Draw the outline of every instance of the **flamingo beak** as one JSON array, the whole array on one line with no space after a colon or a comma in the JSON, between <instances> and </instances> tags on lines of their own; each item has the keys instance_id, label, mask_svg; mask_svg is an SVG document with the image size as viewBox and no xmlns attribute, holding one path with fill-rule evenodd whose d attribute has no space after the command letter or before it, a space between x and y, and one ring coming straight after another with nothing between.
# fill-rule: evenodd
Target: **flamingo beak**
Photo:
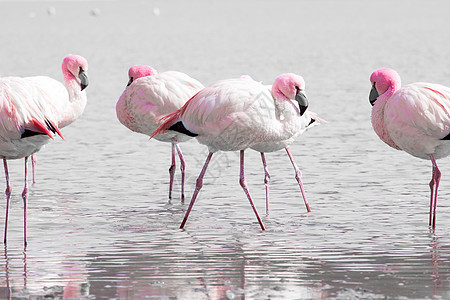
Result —
<instances>
[{"instance_id":1,"label":"flamingo beak","mask_svg":"<svg viewBox=\"0 0 450 300\"><path fill-rule=\"evenodd\" d=\"M133 81L133 77L130 77L130 78L127 84L127 87L131 85Z\"/></svg>"},{"instance_id":2,"label":"flamingo beak","mask_svg":"<svg viewBox=\"0 0 450 300\"><path fill-rule=\"evenodd\" d=\"M80 80L81 90L82 91L89 85L89 81L87 76L85 72L80 67L80 71L78 76Z\"/></svg>"},{"instance_id":3,"label":"flamingo beak","mask_svg":"<svg viewBox=\"0 0 450 300\"><path fill-rule=\"evenodd\" d=\"M295 100L298 102L300 110L300 116L302 116L308 107L308 101L304 93L301 92L300 89L297 89L297 93L295 97Z\"/></svg>"},{"instance_id":4,"label":"flamingo beak","mask_svg":"<svg viewBox=\"0 0 450 300\"><path fill-rule=\"evenodd\" d=\"M375 86L375 82L374 82L371 90L369 96L369 101L372 106L373 106L375 102L379 96L378 92L377 91Z\"/></svg>"}]
</instances>

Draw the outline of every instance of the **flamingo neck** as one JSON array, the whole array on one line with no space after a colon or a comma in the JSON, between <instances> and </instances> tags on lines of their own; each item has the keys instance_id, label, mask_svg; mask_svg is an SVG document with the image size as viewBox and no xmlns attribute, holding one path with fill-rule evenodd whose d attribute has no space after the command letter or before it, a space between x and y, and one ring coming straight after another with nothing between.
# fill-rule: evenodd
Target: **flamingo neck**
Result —
<instances>
[{"instance_id":1,"label":"flamingo neck","mask_svg":"<svg viewBox=\"0 0 450 300\"><path fill-rule=\"evenodd\" d=\"M274 99L276 111L276 117L279 122L284 123L292 121L296 117L300 117L300 111L296 104L290 99L285 96L281 91L277 90L275 90L272 94L272 95Z\"/></svg>"},{"instance_id":2,"label":"flamingo neck","mask_svg":"<svg viewBox=\"0 0 450 300\"><path fill-rule=\"evenodd\" d=\"M81 90L81 85L72 73L67 69L63 70L63 74L67 89L69 97L69 101L68 106L64 112L61 119L59 126L61 128L73 122L80 117L83 112L87 102L86 92Z\"/></svg>"},{"instance_id":3,"label":"flamingo neck","mask_svg":"<svg viewBox=\"0 0 450 300\"><path fill-rule=\"evenodd\" d=\"M274 124L274 132L277 132L277 139L287 140L298 134L301 130L301 120L300 111L295 101L287 98L284 94L279 91L274 91L272 95L274 99L275 107L275 115L277 122L275 122L277 125Z\"/></svg>"},{"instance_id":4,"label":"flamingo neck","mask_svg":"<svg viewBox=\"0 0 450 300\"><path fill-rule=\"evenodd\" d=\"M392 139L386 129L385 121L384 117L385 107L388 101L392 96L400 87L395 83L390 86L386 92L379 96L377 100L376 100L372 109L371 120L374 130L381 140L390 146L396 149L400 149Z\"/></svg>"}]
</instances>

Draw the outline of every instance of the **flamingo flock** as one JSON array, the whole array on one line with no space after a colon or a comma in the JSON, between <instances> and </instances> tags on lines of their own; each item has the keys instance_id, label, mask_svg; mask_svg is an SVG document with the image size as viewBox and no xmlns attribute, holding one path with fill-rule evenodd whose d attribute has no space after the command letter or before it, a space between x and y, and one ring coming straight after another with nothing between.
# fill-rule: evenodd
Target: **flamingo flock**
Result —
<instances>
[{"instance_id":1,"label":"flamingo flock","mask_svg":"<svg viewBox=\"0 0 450 300\"><path fill-rule=\"evenodd\" d=\"M181 200L185 198L186 163L179 144L193 138L208 148L208 154L196 182L195 188L180 227L184 228L203 184L203 179L213 155L219 151L240 151L240 173L239 182L262 231L265 227L246 183L244 161L246 149L260 152L264 173L266 213L269 214L269 194L270 178L265 153L284 149L294 169L295 175L307 212L311 212L302 181L302 174L294 159L289 147L305 130L325 122L310 110L303 77L292 73L285 73L277 76L271 85L264 85L247 75L215 82L205 87L197 80L181 72L169 71L159 73L152 67L145 65L134 65L128 69L128 84L116 104L117 119L131 131L143 134L157 140L171 144L171 164L169 168L169 199L172 199L177 154L180 160L181 180ZM86 88L89 84L87 74L88 64L86 59L78 55L69 55L62 60L62 71L65 84L46 76L0 78L0 156L3 160L6 183L6 211L4 223L4 243L8 242L7 237L11 190L7 160L24 159L23 220L23 241L27 245L28 159L32 161L32 181L36 183L36 153L46 144L58 137L64 140L61 129L77 120L82 114L87 103ZM380 69L373 72L370 78L372 88L369 95L369 100L372 107L371 121L374 130L381 140L394 149L405 151L413 156L432 161L432 177L430 183L430 201L429 226L435 229L438 192L441 175L436 160L450 155L450 88L437 84L419 82L403 86L397 72L391 69Z\"/></svg>"}]
</instances>

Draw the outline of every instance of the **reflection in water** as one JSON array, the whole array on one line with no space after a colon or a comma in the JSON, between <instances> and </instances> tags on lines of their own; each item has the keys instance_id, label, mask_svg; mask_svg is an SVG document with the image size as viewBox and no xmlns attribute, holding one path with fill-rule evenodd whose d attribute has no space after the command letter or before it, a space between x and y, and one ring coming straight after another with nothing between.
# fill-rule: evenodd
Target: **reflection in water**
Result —
<instances>
[{"instance_id":1,"label":"reflection in water","mask_svg":"<svg viewBox=\"0 0 450 300\"><path fill-rule=\"evenodd\" d=\"M4 290L1 294L5 295L5 299L36 297L70 299L83 299L89 295L89 285L86 279L86 270L84 266L79 263L67 263L67 261L38 261L33 264L32 270L28 270L27 250L25 247L21 252L18 248L8 252L6 245L3 252L4 261L4 285Z\"/></svg>"},{"instance_id":2,"label":"reflection in water","mask_svg":"<svg viewBox=\"0 0 450 300\"><path fill-rule=\"evenodd\" d=\"M30 264L28 252L4 250L4 289L2 293L6 298L35 296L50 297L63 297L67 299L109 299L114 298L123 299L153 297L164 299L284 299L288 297L303 299L344 299L394 297L399 294L407 294L419 299L429 296L447 296L450 257L441 257L438 239L436 235L430 235L429 245L416 245L416 250L427 248L415 254L406 249L387 248L376 252L341 251L336 249L315 248L308 244L303 247L299 244L289 245L283 236L271 243L260 241L255 243L239 230L231 234L234 239L226 241L214 236L192 232L179 232L175 234L178 238L185 236L184 242L166 243L177 239L173 236L152 244L127 240L119 241L110 248L97 251L92 249L85 257L79 253L75 256L66 255L59 261L53 252L50 260L47 253L34 253ZM425 255L426 250L431 253L431 258ZM429 281L429 295L426 287Z\"/></svg>"},{"instance_id":3,"label":"reflection in water","mask_svg":"<svg viewBox=\"0 0 450 300\"><path fill-rule=\"evenodd\" d=\"M4 267L5 278L4 276L5 283L1 285L3 286L7 285L6 286L4 293L1 293L5 295L5 299L11 299L12 297L12 289L10 283L9 274L10 276L9 264L9 260L7 252L7 246L8 245L4 244L4 256L3 254L4 260L2 264Z\"/></svg>"},{"instance_id":4,"label":"reflection in water","mask_svg":"<svg viewBox=\"0 0 450 300\"><path fill-rule=\"evenodd\" d=\"M434 287L433 292L433 296L436 296L439 288L440 288L442 284L439 272L439 264L440 256L439 252L440 248L439 243L439 238L434 234L435 229L430 229L431 233L430 234L431 240L430 244L431 250L430 249L431 255L432 275L431 277L433 281L433 285Z\"/></svg>"}]
</instances>

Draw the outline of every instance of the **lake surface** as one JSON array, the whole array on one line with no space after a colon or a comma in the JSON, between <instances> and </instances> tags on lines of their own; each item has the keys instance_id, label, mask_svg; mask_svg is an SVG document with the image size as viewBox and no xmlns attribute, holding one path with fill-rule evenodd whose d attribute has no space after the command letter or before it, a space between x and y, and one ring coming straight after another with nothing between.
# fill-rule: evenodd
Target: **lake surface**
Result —
<instances>
[{"instance_id":1,"label":"lake surface","mask_svg":"<svg viewBox=\"0 0 450 300\"><path fill-rule=\"evenodd\" d=\"M450 25L448 1L281 0L277 1L162 0L153 1L0 1L0 76L46 75L62 80L60 67L63 57L70 53L83 55L89 62L88 104L83 117L62 131L67 142L56 140L38 153L37 182L29 191L28 247L23 248L22 219L23 160L9 161L13 192L7 245L0 249L0 298L55 299L436 299L450 299L450 158L437 161L442 173L435 232L428 227L429 187L431 163L390 148L380 141L371 128L368 95L371 87L368 76L377 68L390 67L398 71L404 83L426 81L450 85ZM148 64L160 71L176 70L185 72L207 85L221 79L247 74L269 85L279 73L294 72L305 77L310 109L329 122L306 131L290 148L302 172L306 192L312 211L306 212L290 161L284 151L266 154L272 179L270 215L265 214L264 173L258 152L246 151L246 176L248 185L267 230L262 232L239 184L239 155L232 152L215 154L206 174L203 187L184 230L178 229L185 212L207 153L206 148L192 140L181 145L187 161L186 202L180 200L180 174L177 168L174 199L168 200L170 146L132 132L120 124L115 115L115 105L126 85L128 68L134 64ZM0 225L4 224L5 201L0 201Z\"/></svg>"}]
</instances>

